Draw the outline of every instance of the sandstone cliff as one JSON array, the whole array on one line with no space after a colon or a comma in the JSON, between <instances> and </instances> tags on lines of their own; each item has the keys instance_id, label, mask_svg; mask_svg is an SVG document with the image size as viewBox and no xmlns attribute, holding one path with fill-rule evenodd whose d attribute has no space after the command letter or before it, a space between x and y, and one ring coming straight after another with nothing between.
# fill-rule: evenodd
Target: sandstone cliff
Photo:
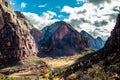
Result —
<instances>
[{"instance_id":1,"label":"sandstone cliff","mask_svg":"<svg viewBox=\"0 0 120 80\"><path fill-rule=\"evenodd\" d=\"M27 57L31 55L35 55L38 51L36 47L36 45L34 40L30 33L30 31L33 27L29 22L24 16L24 15L19 12L14 12L14 11L11 6L8 2L5 1L7 0L0 0L0 67L2 67L6 65L13 64L13 63L27 58Z\"/></svg>"}]
</instances>

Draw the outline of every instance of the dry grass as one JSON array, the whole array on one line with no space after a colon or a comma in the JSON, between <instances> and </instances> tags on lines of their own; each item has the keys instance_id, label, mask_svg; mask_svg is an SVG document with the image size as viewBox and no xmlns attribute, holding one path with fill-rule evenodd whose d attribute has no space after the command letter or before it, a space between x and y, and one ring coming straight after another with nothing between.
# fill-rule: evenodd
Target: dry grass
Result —
<instances>
[{"instance_id":1,"label":"dry grass","mask_svg":"<svg viewBox=\"0 0 120 80\"><path fill-rule=\"evenodd\" d=\"M70 66L72 64L79 58L83 55L77 54L72 56L67 57L53 58L48 57L46 58L40 58L41 60L47 63L50 67L54 68L58 68Z\"/></svg>"}]
</instances>

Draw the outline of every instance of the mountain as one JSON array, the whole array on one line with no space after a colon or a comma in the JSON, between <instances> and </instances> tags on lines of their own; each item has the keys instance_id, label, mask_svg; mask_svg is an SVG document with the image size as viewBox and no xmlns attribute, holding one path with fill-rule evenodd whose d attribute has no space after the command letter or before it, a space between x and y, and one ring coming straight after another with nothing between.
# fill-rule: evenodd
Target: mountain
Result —
<instances>
[{"instance_id":1,"label":"mountain","mask_svg":"<svg viewBox=\"0 0 120 80\"><path fill-rule=\"evenodd\" d=\"M119 74L120 76L120 14L119 14L116 20L116 24L114 28L111 33L111 35L106 42L103 48L96 52L92 53L86 55L81 58L80 58L72 65L64 72L62 74L65 76L63 77L69 78L67 77L73 73L75 73L77 76L78 79L79 77L79 80L83 80L83 77L85 77L85 75L89 76L90 74L90 70L97 70L95 69L95 65L96 66L102 67L100 69L96 69L99 71L102 70L102 72L98 75L101 76L99 75L104 75L104 79L106 74L107 75L108 75L109 78L116 78L119 80L120 78ZM84 76L80 77L79 75L81 74ZM96 74L97 76L97 73L94 73L93 71L94 75ZM97 39L101 40L100 38ZM90 77L92 77L91 75ZM109 80L111 79L107 79Z\"/></svg>"},{"instance_id":2,"label":"mountain","mask_svg":"<svg viewBox=\"0 0 120 80\"><path fill-rule=\"evenodd\" d=\"M97 49L101 49L104 45L105 41L104 41L99 37L95 38L97 39L94 38L89 34L83 30L83 31L80 32L81 35L84 36L87 43L90 48Z\"/></svg>"},{"instance_id":3,"label":"mountain","mask_svg":"<svg viewBox=\"0 0 120 80\"><path fill-rule=\"evenodd\" d=\"M17 11L18 12L14 12L14 11L9 3L5 0L0 0L0 68L5 66L7 65L11 65L15 63L16 63L21 60L25 60L27 58L32 55L35 55L38 51L38 50L35 43L34 39L30 33L30 32L33 27L30 23L25 17L24 15Z\"/></svg>"},{"instance_id":4,"label":"mountain","mask_svg":"<svg viewBox=\"0 0 120 80\"><path fill-rule=\"evenodd\" d=\"M39 30L35 28L34 28L30 30L30 32L34 38L35 41L37 46L38 50L40 49L39 43L43 36L43 33Z\"/></svg>"},{"instance_id":5,"label":"mountain","mask_svg":"<svg viewBox=\"0 0 120 80\"><path fill-rule=\"evenodd\" d=\"M40 43L41 47L41 50L49 54L49 55L56 56L71 55L77 53L76 51L81 51L88 47L83 36L78 33L80 32L78 32L74 29L73 29L71 25L66 23L67 22L62 21L58 21L51 25L46 27L42 30L44 35L43 39L40 41L41 45Z\"/></svg>"}]
</instances>

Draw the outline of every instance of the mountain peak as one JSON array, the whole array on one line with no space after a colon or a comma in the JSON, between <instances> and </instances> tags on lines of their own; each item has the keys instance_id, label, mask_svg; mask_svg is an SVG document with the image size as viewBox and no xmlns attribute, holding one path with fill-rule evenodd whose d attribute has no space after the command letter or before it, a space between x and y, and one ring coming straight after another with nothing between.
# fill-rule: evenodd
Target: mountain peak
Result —
<instances>
[{"instance_id":1,"label":"mountain peak","mask_svg":"<svg viewBox=\"0 0 120 80\"><path fill-rule=\"evenodd\" d=\"M79 33L83 36L84 36L87 43L90 48L99 49L101 49L103 47L104 43L104 41L99 37L96 39L90 35L90 34L83 30Z\"/></svg>"},{"instance_id":2,"label":"mountain peak","mask_svg":"<svg viewBox=\"0 0 120 80\"><path fill-rule=\"evenodd\" d=\"M63 25L67 25L67 26L71 27L71 25L66 23L65 21L58 21L50 25L45 27L42 29L43 33L47 30L48 30L52 33L54 33L55 29L56 30Z\"/></svg>"},{"instance_id":3,"label":"mountain peak","mask_svg":"<svg viewBox=\"0 0 120 80\"><path fill-rule=\"evenodd\" d=\"M49 26L44 27L42 30L44 37L48 36L46 37L48 37L49 40L49 37L53 35L53 32L54 34L56 30L62 28L63 28L63 25L65 29L67 27L68 29L68 27L72 29L73 30L74 30L70 24L68 24L64 21L58 21L54 23ZM46 38L45 42L47 39L47 38Z\"/></svg>"},{"instance_id":4,"label":"mountain peak","mask_svg":"<svg viewBox=\"0 0 120 80\"><path fill-rule=\"evenodd\" d=\"M55 24L68 24L64 21L56 21Z\"/></svg>"},{"instance_id":5,"label":"mountain peak","mask_svg":"<svg viewBox=\"0 0 120 80\"><path fill-rule=\"evenodd\" d=\"M100 41L103 41L101 37L98 36L96 39Z\"/></svg>"},{"instance_id":6,"label":"mountain peak","mask_svg":"<svg viewBox=\"0 0 120 80\"><path fill-rule=\"evenodd\" d=\"M87 32L83 30L79 33L84 34L88 33Z\"/></svg>"},{"instance_id":7,"label":"mountain peak","mask_svg":"<svg viewBox=\"0 0 120 80\"><path fill-rule=\"evenodd\" d=\"M72 55L77 53L77 51L81 51L88 47L85 41L83 36L78 32L69 24L63 21L58 21L53 24L45 28L44 32L44 36L42 40L41 41L41 45L42 51L44 51L48 53L51 53L53 57L54 56L56 55L56 56L60 55L58 56L68 55ZM45 46L45 50L44 48Z\"/></svg>"}]
</instances>

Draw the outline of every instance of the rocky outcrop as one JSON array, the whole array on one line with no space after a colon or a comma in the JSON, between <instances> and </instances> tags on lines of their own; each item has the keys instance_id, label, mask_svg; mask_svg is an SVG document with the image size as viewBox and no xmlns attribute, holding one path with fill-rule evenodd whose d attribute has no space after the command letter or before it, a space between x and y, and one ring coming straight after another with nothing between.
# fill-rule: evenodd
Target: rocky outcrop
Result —
<instances>
[{"instance_id":1,"label":"rocky outcrop","mask_svg":"<svg viewBox=\"0 0 120 80\"><path fill-rule=\"evenodd\" d=\"M0 0L0 67L2 67L6 65L15 63L16 62L27 58L28 56L33 55L37 53L37 50L35 42L33 38L30 33L30 31L33 27L29 22L24 16L24 15L19 12L14 12L14 11L11 6L8 2L5 1L7 0Z\"/></svg>"},{"instance_id":2,"label":"rocky outcrop","mask_svg":"<svg viewBox=\"0 0 120 80\"><path fill-rule=\"evenodd\" d=\"M43 29L43 32L44 36L42 40L41 41L41 50L47 52L50 56L50 53L53 55L61 56L66 55L71 55L77 53L76 51L81 51L88 47L83 36L78 33L80 32L78 32L74 29L73 29L71 25L68 24L63 21L59 21Z\"/></svg>"},{"instance_id":3,"label":"rocky outcrop","mask_svg":"<svg viewBox=\"0 0 120 80\"><path fill-rule=\"evenodd\" d=\"M96 39L91 36L91 35L84 31L81 31L80 34L85 37L85 39L90 49L91 48L95 49L99 49L103 48L105 41L104 41L99 37L96 38Z\"/></svg>"}]
</instances>

